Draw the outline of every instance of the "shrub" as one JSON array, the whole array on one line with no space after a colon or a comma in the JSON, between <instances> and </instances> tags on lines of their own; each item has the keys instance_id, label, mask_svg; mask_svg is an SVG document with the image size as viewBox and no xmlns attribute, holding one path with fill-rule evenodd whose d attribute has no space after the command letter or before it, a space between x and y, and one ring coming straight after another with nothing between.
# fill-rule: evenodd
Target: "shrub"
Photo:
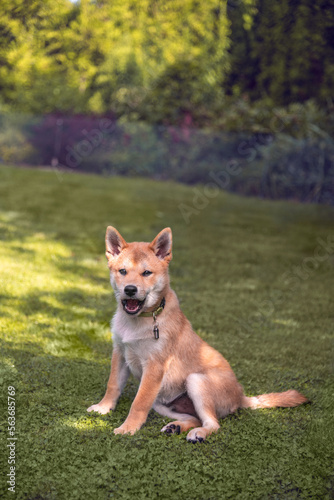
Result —
<instances>
[{"instance_id":1,"label":"shrub","mask_svg":"<svg viewBox=\"0 0 334 500\"><path fill-rule=\"evenodd\" d=\"M271 100L265 99L252 102L248 100L247 96L239 99L227 98L222 109L215 119L216 128L225 131L235 132L260 133L270 134L275 136L282 133L290 135L295 138L316 137L323 135L334 136L334 118L332 106L330 105L326 108L319 107L315 101L311 100L302 103L293 103L285 107L277 107Z\"/></svg>"},{"instance_id":2,"label":"shrub","mask_svg":"<svg viewBox=\"0 0 334 500\"><path fill-rule=\"evenodd\" d=\"M49 165L54 161L63 166L68 167L77 167L82 163L82 158L101 145L109 131L114 128L114 122L113 117L105 116L107 117L79 115L68 116L60 114L51 114L40 118L38 122L31 130L30 139L32 145L39 153L38 163L42 165Z\"/></svg>"},{"instance_id":3,"label":"shrub","mask_svg":"<svg viewBox=\"0 0 334 500\"><path fill-rule=\"evenodd\" d=\"M27 137L27 130L31 122L31 118L26 118L16 115L0 115L0 158L2 162L17 164L34 162L36 159L36 150L29 141Z\"/></svg>"},{"instance_id":4,"label":"shrub","mask_svg":"<svg viewBox=\"0 0 334 500\"><path fill-rule=\"evenodd\" d=\"M263 151L265 158L265 166L262 178L262 190L263 195L274 199L285 198L295 199L300 201L326 203L334 203L334 141L327 139L309 139L293 140L286 136L281 136L272 146Z\"/></svg>"}]
</instances>

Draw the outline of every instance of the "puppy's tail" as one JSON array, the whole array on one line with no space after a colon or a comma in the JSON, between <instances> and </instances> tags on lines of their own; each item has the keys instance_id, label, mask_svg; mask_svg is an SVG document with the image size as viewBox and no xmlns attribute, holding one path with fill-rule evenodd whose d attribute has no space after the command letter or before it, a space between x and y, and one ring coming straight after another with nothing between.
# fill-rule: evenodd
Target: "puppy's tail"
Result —
<instances>
[{"instance_id":1,"label":"puppy's tail","mask_svg":"<svg viewBox=\"0 0 334 500\"><path fill-rule=\"evenodd\" d=\"M309 402L307 398L303 395L295 390L289 390L284 392L278 393L272 393L260 395L255 397L251 397L243 396L241 408L250 408L254 409L261 408L286 407L293 407Z\"/></svg>"}]
</instances>

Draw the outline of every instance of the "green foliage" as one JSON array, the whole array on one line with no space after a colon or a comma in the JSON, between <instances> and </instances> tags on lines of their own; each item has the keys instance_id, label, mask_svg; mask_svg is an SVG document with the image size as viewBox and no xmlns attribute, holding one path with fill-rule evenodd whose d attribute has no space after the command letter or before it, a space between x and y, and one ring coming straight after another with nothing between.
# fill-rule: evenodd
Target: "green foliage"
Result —
<instances>
[{"instance_id":1,"label":"green foliage","mask_svg":"<svg viewBox=\"0 0 334 500\"><path fill-rule=\"evenodd\" d=\"M315 98L323 103L332 98L332 90L334 83L334 39L333 35L334 13L334 0L323 0L315 2L307 0L273 2L269 0L255 0L251 1L230 2L228 13L231 23L231 71L225 85L229 91L237 95L247 92L254 100L268 95L276 104L283 105L296 101L302 102L310 98Z\"/></svg>"},{"instance_id":2,"label":"green foliage","mask_svg":"<svg viewBox=\"0 0 334 500\"><path fill-rule=\"evenodd\" d=\"M0 74L1 90L4 99L16 109L35 113L49 111L56 108L65 109L75 109L79 106L80 96L78 92L78 82L69 75L73 68L65 67L68 60L64 50L70 37L73 47L75 35L66 29L73 7L65 0L60 0L56 2L35 0L27 3L20 0L9 1L5 0L0 6L1 24L5 37L1 40L4 45L2 49L3 66ZM76 64L80 66L80 58L76 58Z\"/></svg>"},{"instance_id":3,"label":"green foliage","mask_svg":"<svg viewBox=\"0 0 334 500\"><path fill-rule=\"evenodd\" d=\"M7 127L5 133L0 134L0 155L1 161L8 163L18 164L23 163L28 160L33 160L33 148L22 133L15 127L11 129L12 128Z\"/></svg>"},{"instance_id":4,"label":"green foliage","mask_svg":"<svg viewBox=\"0 0 334 500\"><path fill-rule=\"evenodd\" d=\"M333 165L333 143L331 136L334 130L333 115L330 108L326 112L313 101L281 107L270 108L265 101L252 102L246 99L239 99L229 106L216 124L220 131L205 128L199 130L193 126L193 117L187 109L192 93L186 94L187 87L182 85L184 109L179 115L173 114L173 106L167 107L170 120L181 121L179 127L103 119L98 116L65 116L57 114L33 119L28 116L4 114L0 116L0 159L20 164L58 165L62 168L75 169L109 175L139 176L180 181L188 184L205 183L210 185L213 181L217 187L242 194L278 198L291 198L301 201L328 203L334 202ZM157 103L154 120L162 120L164 101ZM174 98L166 88L166 100Z\"/></svg>"},{"instance_id":5,"label":"green foliage","mask_svg":"<svg viewBox=\"0 0 334 500\"><path fill-rule=\"evenodd\" d=\"M0 161L10 163L17 164L32 163L36 161L36 152L29 139L29 130L33 127L36 122L36 120L30 116L26 116L18 114L14 115L9 113L0 114Z\"/></svg>"},{"instance_id":6,"label":"green foliage","mask_svg":"<svg viewBox=\"0 0 334 500\"><path fill-rule=\"evenodd\" d=\"M36 0L27 9L21 0L6 1L0 5L1 24L0 29L0 56L3 60L0 83L5 101L21 110L40 114L56 110L80 112L124 112L123 108L132 94L144 100L168 70L187 58L196 65L196 73L187 75L189 83L201 73L212 89L220 86L227 63L228 23L223 5L217 6L215 0L199 3L193 0L169 0L165 2L153 2L146 0L139 4L133 0L121 1L92 2L85 0L74 4L67 0L41 2ZM200 94L197 90L197 101Z\"/></svg>"},{"instance_id":7,"label":"green foliage","mask_svg":"<svg viewBox=\"0 0 334 500\"><path fill-rule=\"evenodd\" d=\"M241 132L270 134L276 136L282 133L286 134L298 139L320 137L334 137L334 124L333 105L331 102L327 107L322 107L314 100L309 100L303 103L292 103L286 106L277 106L271 99L263 99L255 101L251 101L246 95L241 98L226 98L224 106L220 111L216 119L215 128L225 131L232 132Z\"/></svg>"},{"instance_id":8,"label":"green foliage","mask_svg":"<svg viewBox=\"0 0 334 500\"><path fill-rule=\"evenodd\" d=\"M194 198L193 188L171 183L139 179L109 178L2 166L0 170L1 354L0 360L2 437L6 437L5 413L7 386L16 387L17 451L17 481L15 498L22 500L35 498L80 500L84 498L193 499L331 498L333 490L333 358L332 349L333 243L317 252L319 241L333 241L333 209L328 207L264 201L234 196L220 192L186 224L179 209L181 203L192 206ZM182 308L200 335L225 355L232 365L247 394L251 395L294 387L307 395L314 403L297 408L241 411L220 421L222 428L202 445L187 445L184 435L169 437L159 432L168 420L151 411L144 428L133 437L115 436L112 432L126 417L138 385L130 380L116 410L107 416L87 414L85 409L103 395L109 372L111 344L108 322L115 309L104 254L104 230L109 223L117 226L127 240L150 240L166 225L172 226L175 241L171 271L172 284L180 299ZM0 456L2 474L0 495L8 496L6 481L7 455L5 450Z\"/></svg>"},{"instance_id":9,"label":"green foliage","mask_svg":"<svg viewBox=\"0 0 334 500\"><path fill-rule=\"evenodd\" d=\"M334 197L334 142L327 140L292 140L289 136L281 135L273 144L263 150L264 160L265 165L261 181L261 191L264 196L274 199L287 198L305 202L333 203Z\"/></svg>"},{"instance_id":10,"label":"green foliage","mask_svg":"<svg viewBox=\"0 0 334 500\"><path fill-rule=\"evenodd\" d=\"M149 90L139 110L140 118L153 123L181 123L187 113L198 123L203 123L203 119L207 114L207 109L217 110L219 106L222 108L224 102L222 88L217 85L217 78L210 73L210 67L202 62L194 60L188 59L178 61L174 64L169 66L155 81L152 90Z\"/></svg>"},{"instance_id":11,"label":"green foliage","mask_svg":"<svg viewBox=\"0 0 334 500\"><path fill-rule=\"evenodd\" d=\"M0 90L3 103L18 111L40 114L57 111L80 113L113 113L131 120L143 119L150 122L179 124L185 112L189 112L195 124L216 124L225 120L225 112L234 114L234 103L223 97L230 94L238 98L246 94L253 101L266 99L266 105L271 108L314 99L323 106L331 99L334 81L333 0L314 3L308 0L273 2L269 0L245 0L224 2L187 0L150 1L118 0L100 2L59 0L34 0L30 2L4 0L0 6Z\"/></svg>"},{"instance_id":12,"label":"green foliage","mask_svg":"<svg viewBox=\"0 0 334 500\"><path fill-rule=\"evenodd\" d=\"M98 148L82 160L79 168L84 170L117 175L157 177L161 179L170 179L192 184L198 182L206 182L210 180L209 173L224 169L231 158L238 156L238 148L241 142L247 140L247 136L215 133L209 130L199 131L195 129L154 126L141 122L131 124L125 123L114 131L102 147Z\"/></svg>"}]
</instances>

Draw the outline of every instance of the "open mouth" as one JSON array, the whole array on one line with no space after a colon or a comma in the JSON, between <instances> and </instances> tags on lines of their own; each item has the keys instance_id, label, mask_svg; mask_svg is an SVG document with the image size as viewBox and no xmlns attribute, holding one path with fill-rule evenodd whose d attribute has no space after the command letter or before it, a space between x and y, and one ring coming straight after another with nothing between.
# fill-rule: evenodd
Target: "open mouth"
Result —
<instances>
[{"instance_id":1,"label":"open mouth","mask_svg":"<svg viewBox=\"0 0 334 500\"><path fill-rule=\"evenodd\" d=\"M128 313L129 314L133 315L139 312L142 308L145 301L146 300L141 301L137 299L123 299L122 302L124 311Z\"/></svg>"}]
</instances>

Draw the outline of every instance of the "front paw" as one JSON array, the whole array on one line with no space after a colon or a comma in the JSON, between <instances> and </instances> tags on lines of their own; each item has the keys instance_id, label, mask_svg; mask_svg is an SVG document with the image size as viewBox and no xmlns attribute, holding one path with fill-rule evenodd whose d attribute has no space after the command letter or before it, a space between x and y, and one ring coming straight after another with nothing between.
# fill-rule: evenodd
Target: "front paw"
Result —
<instances>
[{"instance_id":1,"label":"front paw","mask_svg":"<svg viewBox=\"0 0 334 500\"><path fill-rule=\"evenodd\" d=\"M138 429L139 431L140 426L138 427L129 426L128 424L124 423L121 426L113 430L114 434L128 434L133 435Z\"/></svg>"},{"instance_id":2,"label":"front paw","mask_svg":"<svg viewBox=\"0 0 334 500\"><path fill-rule=\"evenodd\" d=\"M113 409L111 404L99 403L89 407L86 412L90 412L94 411L99 413L103 415L103 414L107 414L109 411Z\"/></svg>"}]
</instances>

